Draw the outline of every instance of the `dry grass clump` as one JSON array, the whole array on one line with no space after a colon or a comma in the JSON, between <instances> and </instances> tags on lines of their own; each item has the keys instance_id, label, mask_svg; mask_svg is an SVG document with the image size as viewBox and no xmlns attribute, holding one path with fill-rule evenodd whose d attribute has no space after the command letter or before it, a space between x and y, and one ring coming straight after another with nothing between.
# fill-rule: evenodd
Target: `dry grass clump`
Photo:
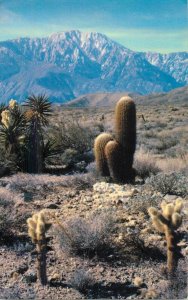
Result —
<instances>
[{"instance_id":1,"label":"dry grass clump","mask_svg":"<svg viewBox=\"0 0 188 300\"><path fill-rule=\"evenodd\" d=\"M158 168L160 169L165 173L175 172L179 172L183 173L188 174L188 154L183 154L181 155L173 158L169 157L162 159L158 159L156 163Z\"/></svg>"},{"instance_id":2,"label":"dry grass clump","mask_svg":"<svg viewBox=\"0 0 188 300\"><path fill-rule=\"evenodd\" d=\"M3 202L11 204L12 203L18 203L23 200L22 199L20 195L11 191L4 187L0 187L0 204L4 203Z\"/></svg>"},{"instance_id":3,"label":"dry grass clump","mask_svg":"<svg viewBox=\"0 0 188 300\"><path fill-rule=\"evenodd\" d=\"M156 162L156 160L152 154L148 151L146 153L142 147L141 149L136 152L134 162L134 167L136 170L136 174L142 178L143 179L144 179L152 175L158 174L157 173L161 170L157 167Z\"/></svg>"},{"instance_id":4,"label":"dry grass clump","mask_svg":"<svg viewBox=\"0 0 188 300\"><path fill-rule=\"evenodd\" d=\"M110 214L105 212L98 215L93 214L89 218L85 219L79 217L71 219L64 223L58 225L57 232L61 247L64 252L70 254L89 256L98 253L106 248L110 244L111 238L111 234L114 229L115 224L114 219Z\"/></svg>"},{"instance_id":5,"label":"dry grass clump","mask_svg":"<svg viewBox=\"0 0 188 300\"><path fill-rule=\"evenodd\" d=\"M70 281L71 286L80 292L84 293L88 291L87 290L93 286L94 284L95 283L93 278L92 277L90 272L85 270L84 268L80 268L82 269L77 269L74 273Z\"/></svg>"}]
</instances>

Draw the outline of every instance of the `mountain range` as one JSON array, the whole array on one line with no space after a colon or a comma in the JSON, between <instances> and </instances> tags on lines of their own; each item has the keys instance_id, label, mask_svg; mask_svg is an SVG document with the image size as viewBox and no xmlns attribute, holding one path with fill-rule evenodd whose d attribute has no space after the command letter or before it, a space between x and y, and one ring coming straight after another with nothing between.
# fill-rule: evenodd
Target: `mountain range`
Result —
<instances>
[{"instance_id":1,"label":"mountain range","mask_svg":"<svg viewBox=\"0 0 188 300\"><path fill-rule=\"evenodd\" d=\"M152 93L167 92L175 88L181 87L188 84L188 52L181 52L166 54L153 53L149 52L146 53L133 51L115 42L104 35L99 33L83 33L77 30L56 33L44 38L22 38L0 42L0 101L7 101L12 98L21 102L25 100L28 95L33 94L47 94L53 102L63 103L80 96L88 93L111 92L128 92L141 94L143 95Z\"/></svg>"}]
</instances>

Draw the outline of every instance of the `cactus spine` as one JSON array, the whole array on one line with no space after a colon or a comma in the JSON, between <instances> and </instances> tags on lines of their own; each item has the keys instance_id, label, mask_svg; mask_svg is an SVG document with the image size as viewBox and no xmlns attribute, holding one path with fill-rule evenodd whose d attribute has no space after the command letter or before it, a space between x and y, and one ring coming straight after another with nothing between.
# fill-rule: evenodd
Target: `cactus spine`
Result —
<instances>
[{"instance_id":1,"label":"cactus spine","mask_svg":"<svg viewBox=\"0 0 188 300\"><path fill-rule=\"evenodd\" d=\"M96 160L97 168L102 172L100 172L102 176L109 176L109 172L112 179L116 182L122 182L126 183L134 181L135 173L132 167L133 163L133 159L136 146L136 110L134 102L130 97L126 96L121 98L118 102L116 106L115 113L115 135L117 139L113 140L112 136L106 133L101 134L97 137L95 142L94 149Z\"/></svg>"},{"instance_id":2,"label":"cactus spine","mask_svg":"<svg viewBox=\"0 0 188 300\"><path fill-rule=\"evenodd\" d=\"M153 226L160 232L164 233L167 243L167 266L169 273L173 273L176 269L178 262L178 260L181 256L179 248L177 245L178 242L176 230L181 225L182 221L182 215L180 214L182 209L182 201L179 199L177 199L174 205L173 203L168 204L163 201L161 205L162 212L158 211L156 208L152 207L149 208L148 211L153 223Z\"/></svg>"},{"instance_id":3,"label":"cactus spine","mask_svg":"<svg viewBox=\"0 0 188 300\"><path fill-rule=\"evenodd\" d=\"M46 237L45 235L47 230L50 228L51 224L46 221L45 215L43 211L42 211L37 214L35 214L30 218L27 220L28 228L28 235L32 238L32 242L36 244L37 256L37 277L39 281L40 281L42 285L46 285L47 284L46 263L46 257L47 247Z\"/></svg>"},{"instance_id":4,"label":"cactus spine","mask_svg":"<svg viewBox=\"0 0 188 300\"><path fill-rule=\"evenodd\" d=\"M105 147L109 141L112 141L113 139L112 135L108 133L101 133L95 140L94 147L94 151L95 155L97 168L101 176L108 176L110 175L108 166L105 154Z\"/></svg>"}]
</instances>

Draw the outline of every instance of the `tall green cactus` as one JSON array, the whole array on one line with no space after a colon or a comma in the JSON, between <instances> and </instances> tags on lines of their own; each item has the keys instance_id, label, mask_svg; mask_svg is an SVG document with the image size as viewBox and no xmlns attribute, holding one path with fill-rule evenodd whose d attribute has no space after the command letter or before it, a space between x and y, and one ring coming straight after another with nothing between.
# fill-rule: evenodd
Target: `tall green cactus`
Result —
<instances>
[{"instance_id":1,"label":"tall green cactus","mask_svg":"<svg viewBox=\"0 0 188 300\"><path fill-rule=\"evenodd\" d=\"M118 102L116 106L115 113L115 128L116 140L121 144L124 149L124 151L130 154L134 154L136 146L136 110L134 101L128 96L124 97L122 97Z\"/></svg>"},{"instance_id":2,"label":"tall green cactus","mask_svg":"<svg viewBox=\"0 0 188 300\"><path fill-rule=\"evenodd\" d=\"M101 176L108 176L110 175L108 166L105 154L105 147L109 141L112 141L113 139L112 135L108 133L102 133L95 139L94 148L94 154L95 154L97 170L98 170Z\"/></svg>"},{"instance_id":3,"label":"tall green cactus","mask_svg":"<svg viewBox=\"0 0 188 300\"><path fill-rule=\"evenodd\" d=\"M126 182L130 182L134 180L134 170L132 169L134 154L136 147L136 110L134 101L128 96L124 97L122 97L118 102L116 106L115 113L115 128L116 140L122 145L123 151L122 157L121 157L124 170L124 181Z\"/></svg>"},{"instance_id":4,"label":"tall green cactus","mask_svg":"<svg viewBox=\"0 0 188 300\"><path fill-rule=\"evenodd\" d=\"M128 96L121 98L118 102L116 106L115 113L115 134L116 140L110 139L105 139L100 134L97 138L94 147L97 166L98 168L100 164L100 170L106 170L100 173L104 176L108 176L110 172L111 178L116 182L122 182L126 183L134 181L135 175L134 169L132 168L135 149L136 147L136 110L134 101ZM109 135L105 133L105 136L109 136Z\"/></svg>"}]
</instances>

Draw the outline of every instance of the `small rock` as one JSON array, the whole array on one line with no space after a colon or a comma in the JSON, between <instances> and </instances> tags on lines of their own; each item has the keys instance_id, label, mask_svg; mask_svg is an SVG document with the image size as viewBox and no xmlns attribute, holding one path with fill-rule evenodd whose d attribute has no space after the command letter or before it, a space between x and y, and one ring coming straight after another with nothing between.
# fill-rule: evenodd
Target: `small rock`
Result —
<instances>
[{"instance_id":1,"label":"small rock","mask_svg":"<svg viewBox=\"0 0 188 300\"><path fill-rule=\"evenodd\" d=\"M130 221L125 225L128 227L135 227L136 225L136 220L132 220Z\"/></svg>"},{"instance_id":2,"label":"small rock","mask_svg":"<svg viewBox=\"0 0 188 300\"><path fill-rule=\"evenodd\" d=\"M166 194L164 197L165 200L170 201L176 200L177 196L176 195L172 195Z\"/></svg>"},{"instance_id":3,"label":"small rock","mask_svg":"<svg viewBox=\"0 0 188 300\"><path fill-rule=\"evenodd\" d=\"M22 264L24 265L20 265L16 271L17 272L20 274L24 274L28 269L28 265L26 264Z\"/></svg>"},{"instance_id":4,"label":"small rock","mask_svg":"<svg viewBox=\"0 0 188 300\"><path fill-rule=\"evenodd\" d=\"M33 283L37 281L37 276L35 272L29 272L26 274L24 274L23 278L23 282L24 281L27 283Z\"/></svg>"},{"instance_id":5,"label":"small rock","mask_svg":"<svg viewBox=\"0 0 188 300\"><path fill-rule=\"evenodd\" d=\"M114 201L115 205L119 206L123 204L123 201L121 199L117 199Z\"/></svg>"},{"instance_id":6,"label":"small rock","mask_svg":"<svg viewBox=\"0 0 188 300\"><path fill-rule=\"evenodd\" d=\"M55 280L59 280L61 277L61 275L57 273L52 274L50 277L49 275L49 280L50 282Z\"/></svg>"},{"instance_id":7,"label":"small rock","mask_svg":"<svg viewBox=\"0 0 188 300\"><path fill-rule=\"evenodd\" d=\"M13 272L12 275L12 279L15 281L17 281L19 277L19 273L17 272Z\"/></svg>"},{"instance_id":8,"label":"small rock","mask_svg":"<svg viewBox=\"0 0 188 300\"><path fill-rule=\"evenodd\" d=\"M58 205L53 203L50 203L48 204L44 207L51 209L57 209L60 207Z\"/></svg>"},{"instance_id":9,"label":"small rock","mask_svg":"<svg viewBox=\"0 0 188 300\"><path fill-rule=\"evenodd\" d=\"M135 277L133 282L136 287L141 287L143 284L143 279L140 277Z\"/></svg>"}]
</instances>

